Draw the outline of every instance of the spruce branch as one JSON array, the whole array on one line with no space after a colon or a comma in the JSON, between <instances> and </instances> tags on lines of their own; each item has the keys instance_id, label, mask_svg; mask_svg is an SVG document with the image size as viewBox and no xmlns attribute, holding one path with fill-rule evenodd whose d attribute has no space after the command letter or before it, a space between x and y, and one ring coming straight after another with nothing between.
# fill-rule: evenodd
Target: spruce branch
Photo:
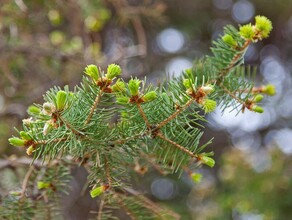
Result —
<instances>
[{"instance_id":1,"label":"spruce branch","mask_svg":"<svg viewBox=\"0 0 292 220\"><path fill-rule=\"evenodd\" d=\"M140 103L136 103L138 109L143 119L146 124L147 128L150 129L151 127L151 126L143 109Z\"/></svg>"},{"instance_id":2,"label":"spruce branch","mask_svg":"<svg viewBox=\"0 0 292 220\"><path fill-rule=\"evenodd\" d=\"M187 103L184 105L180 107L175 111L177 112L175 112L167 118L161 122L156 126L156 129L159 129L165 125L172 120L178 115L192 104L194 100L193 99L189 99Z\"/></svg>"},{"instance_id":3,"label":"spruce branch","mask_svg":"<svg viewBox=\"0 0 292 220\"><path fill-rule=\"evenodd\" d=\"M167 138L160 132L159 132L155 135L158 137L167 142L171 144L175 147L179 149L181 151L187 154L193 158L196 158L197 160L198 156L198 155L195 154L189 150L175 142Z\"/></svg>"},{"instance_id":4,"label":"spruce branch","mask_svg":"<svg viewBox=\"0 0 292 220\"><path fill-rule=\"evenodd\" d=\"M145 196L134 193L129 188L132 169L143 176L150 165L161 174L186 172L193 181L199 181L200 176L188 168L193 162L198 168L202 163L212 168L215 164L212 152L204 152L205 147L210 144L212 139L203 145L200 144L207 113L214 111L218 103L228 107L235 103L256 112L263 112L262 108L256 104L264 98L262 94L271 95L275 94L275 88L271 85L254 88L253 79L246 77L246 70L238 67L243 63L244 54L251 43L266 38L272 28L269 20L261 16L257 16L255 25L248 24L237 29L231 26L225 27L225 35L220 39L214 42L213 55L197 61L194 68L186 70L181 78L172 79L163 86L159 87L147 85L146 80L131 78L127 83L121 79L115 80L121 73L121 67L116 64L110 64L105 72L94 65L87 65L81 85L75 87L74 92L70 92L68 87L60 88L55 86L44 95L45 104L41 105L36 104L29 107L28 112L31 118L23 120L23 131L19 131L19 137L13 137L8 140L14 146L27 148L27 154L33 154L35 159L41 158L51 160L57 158L59 164L48 164L39 171L32 166L25 177L20 195L24 198L26 188L32 184L36 184L41 195L37 198L46 204L50 204L53 200L52 196L64 188L68 181L69 165L61 162L67 158L70 162L84 166L88 173L88 185L93 187L90 192L91 197L102 196L97 218L102 219L107 217L107 204L121 207L131 219L140 219L145 216L149 219L178 219L178 217L164 210L148 200ZM37 202L31 194L23 200L15 209L23 208L26 202ZM36 173L37 178L32 178L32 173ZM52 213L50 207L47 212ZM26 207L32 207L30 203Z\"/></svg>"},{"instance_id":5,"label":"spruce branch","mask_svg":"<svg viewBox=\"0 0 292 220\"><path fill-rule=\"evenodd\" d=\"M139 219L138 216L134 215L136 214L132 212L123 201L122 197L121 199L121 194L116 192L114 195L114 197L122 209L124 209L125 213L133 220L137 220Z\"/></svg>"},{"instance_id":6,"label":"spruce branch","mask_svg":"<svg viewBox=\"0 0 292 220\"><path fill-rule=\"evenodd\" d=\"M90 109L89 115L87 117L85 121L84 125L87 125L90 121L93 115L96 108L99 103L102 96L103 92L104 91L100 90L94 101L94 102L91 108Z\"/></svg>"},{"instance_id":7,"label":"spruce branch","mask_svg":"<svg viewBox=\"0 0 292 220\"><path fill-rule=\"evenodd\" d=\"M219 72L218 77L214 82L218 85L220 86L222 81L223 81L224 77L228 75L229 73L235 66L242 57L243 56L243 52L245 51L252 41L250 40L246 40L248 41L245 41L242 47L236 49L238 53L234 55L234 56L230 62L230 63L227 68L224 69Z\"/></svg>"}]
</instances>

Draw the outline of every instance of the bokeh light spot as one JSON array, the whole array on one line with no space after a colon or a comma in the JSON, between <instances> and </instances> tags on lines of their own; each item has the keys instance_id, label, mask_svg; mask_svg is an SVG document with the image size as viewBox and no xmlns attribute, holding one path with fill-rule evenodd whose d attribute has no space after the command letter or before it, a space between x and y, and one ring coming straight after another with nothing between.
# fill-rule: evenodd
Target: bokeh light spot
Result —
<instances>
[{"instance_id":1,"label":"bokeh light spot","mask_svg":"<svg viewBox=\"0 0 292 220\"><path fill-rule=\"evenodd\" d=\"M235 21L239 23L245 23L252 19L255 13L255 9L253 4L250 2L246 0L240 0L233 5L232 10L232 16Z\"/></svg>"}]
</instances>

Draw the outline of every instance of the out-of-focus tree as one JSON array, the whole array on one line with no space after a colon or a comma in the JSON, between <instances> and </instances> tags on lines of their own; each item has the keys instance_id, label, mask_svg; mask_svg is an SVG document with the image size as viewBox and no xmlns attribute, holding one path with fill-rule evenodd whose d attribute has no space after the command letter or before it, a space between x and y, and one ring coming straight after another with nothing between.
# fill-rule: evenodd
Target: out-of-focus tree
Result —
<instances>
[{"instance_id":1,"label":"out-of-focus tree","mask_svg":"<svg viewBox=\"0 0 292 220\"><path fill-rule=\"evenodd\" d=\"M290 156L284 154L279 149L272 147L271 149L251 152L244 152L237 149L229 150L222 155L221 159L217 182L215 188L215 182L207 179L194 188L189 198L194 208L193 212L197 219L263 219L267 220L278 219L290 219L292 216L292 177L291 173L292 165L292 161ZM209 187L205 187L204 184L209 184Z\"/></svg>"}]
</instances>

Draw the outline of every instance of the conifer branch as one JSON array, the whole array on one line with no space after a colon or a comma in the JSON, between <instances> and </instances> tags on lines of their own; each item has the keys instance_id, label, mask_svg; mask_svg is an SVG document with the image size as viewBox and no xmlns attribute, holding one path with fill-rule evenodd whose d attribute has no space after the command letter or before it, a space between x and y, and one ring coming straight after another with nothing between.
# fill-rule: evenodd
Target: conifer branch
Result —
<instances>
[{"instance_id":1,"label":"conifer branch","mask_svg":"<svg viewBox=\"0 0 292 220\"><path fill-rule=\"evenodd\" d=\"M157 131L159 129L175 118L175 117L185 110L185 109L191 105L194 100L193 99L189 99L191 100L187 100L189 101L181 107L175 112L163 121L159 123L156 127Z\"/></svg>"},{"instance_id":2,"label":"conifer branch","mask_svg":"<svg viewBox=\"0 0 292 220\"><path fill-rule=\"evenodd\" d=\"M97 219L98 220L102 220L103 209L105 204L104 199L101 199L99 206L98 214Z\"/></svg>"},{"instance_id":3,"label":"conifer branch","mask_svg":"<svg viewBox=\"0 0 292 220\"><path fill-rule=\"evenodd\" d=\"M167 138L160 132L159 132L155 135L158 137L167 142L171 144L180 150L186 153L192 157L193 158L199 159L198 158L200 157L189 150L175 142Z\"/></svg>"},{"instance_id":4,"label":"conifer branch","mask_svg":"<svg viewBox=\"0 0 292 220\"><path fill-rule=\"evenodd\" d=\"M29 182L30 177L32 174L34 170L34 166L32 164L29 168L29 169L24 178L22 186L21 194L21 198L24 198L25 196L25 192Z\"/></svg>"},{"instance_id":5,"label":"conifer branch","mask_svg":"<svg viewBox=\"0 0 292 220\"><path fill-rule=\"evenodd\" d=\"M141 103L136 103L136 104L138 108L139 112L143 119L146 124L147 128L150 129L151 127L151 126L143 109L141 105L139 104Z\"/></svg>"},{"instance_id":6,"label":"conifer branch","mask_svg":"<svg viewBox=\"0 0 292 220\"><path fill-rule=\"evenodd\" d=\"M120 197L121 196L120 193L115 192L115 198L116 198L118 203L122 209L124 209L127 215L133 220L137 220L139 219L126 205Z\"/></svg>"},{"instance_id":7,"label":"conifer branch","mask_svg":"<svg viewBox=\"0 0 292 220\"><path fill-rule=\"evenodd\" d=\"M50 143L56 143L66 141L68 140L68 137L63 137L65 138L61 138L50 140L38 140L33 143L34 145L45 144L43 145Z\"/></svg>"},{"instance_id":8,"label":"conifer branch","mask_svg":"<svg viewBox=\"0 0 292 220\"><path fill-rule=\"evenodd\" d=\"M143 196L129 191L124 184L117 184L127 180L126 175L130 174L129 167L134 168L139 173L143 175L150 165L162 175L169 171L173 173L185 170L191 177L193 173L188 168L191 162L196 162L197 167L203 164L213 167L215 163L212 152L202 152L209 142L198 148L203 131L195 126L200 126L199 120L204 121L206 114L215 110L218 101L227 106L236 102L236 106L241 105L255 112L262 113L263 109L256 104L263 98L262 94L271 95L276 94L273 85L252 89L253 82L243 81L244 71L228 76L243 60L243 56L249 44L267 37L272 28L268 19L259 15L254 26L250 24L240 27L240 31L230 26L225 29L225 35L215 43L212 49L213 56L202 59L194 69L187 69L182 79L173 79L163 88L147 86L146 80L132 79L127 82L119 79L115 81L116 77L122 73L119 65L109 64L106 73L100 73L97 66L91 64L85 68L85 72L94 83L85 78L81 87L75 87L74 92L69 92L68 87L62 90L58 87L53 88L44 95L45 102L42 106L38 104L29 107L28 112L32 118L23 120L23 131L19 131L19 137L13 137L9 139L10 144L18 147L25 146L29 155L34 153L35 157L66 159L66 166L70 165L71 159L67 162L67 158L81 158L79 162L89 171L88 182L93 182L97 179L102 181L101 185L93 187L89 194L94 198L103 194L100 204L97 218L100 220L107 216L106 204L112 202L122 208L131 219L139 219L148 213L150 218L168 219L169 216L180 218L160 208ZM21 215L27 211L18 210L31 206L32 202L50 202L49 193L63 188L67 183L63 177L70 174L64 166L57 168L47 164L46 174L41 176L43 179L37 183L39 188L45 192L37 200L31 196L16 206L14 215ZM23 199L28 185L39 179L29 180L35 167L31 166L25 176L20 194ZM192 104L202 108L205 112L204 116L195 112L195 117L188 117L190 113L189 109ZM112 106L99 111L95 114L99 104L112 104ZM104 96L110 93L116 96L116 104ZM118 123L113 123L118 113L121 119ZM80 122L87 131L79 130ZM178 99L181 106L172 106ZM230 83L225 85L227 76ZM247 95L242 93L249 88ZM182 91L182 85L187 89ZM141 150L138 146L146 147ZM63 178L55 180L59 176ZM156 147L161 144L165 146ZM105 192L110 188L109 193ZM124 107L116 106L120 104Z\"/></svg>"},{"instance_id":9,"label":"conifer branch","mask_svg":"<svg viewBox=\"0 0 292 220\"><path fill-rule=\"evenodd\" d=\"M220 72L219 71L219 75L217 81L220 84L223 80L223 79L230 71L235 65L241 57L242 56L242 52L249 46L252 41L251 40L247 40L247 42L246 40L242 47L238 48L238 52L239 53L235 54L228 67L224 69Z\"/></svg>"},{"instance_id":10,"label":"conifer branch","mask_svg":"<svg viewBox=\"0 0 292 220\"><path fill-rule=\"evenodd\" d=\"M92 106L90 110L90 112L84 124L85 125L87 125L91 119L97 106L100 101L100 99L102 95L103 89L102 89L96 97Z\"/></svg>"},{"instance_id":11,"label":"conifer branch","mask_svg":"<svg viewBox=\"0 0 292 220\"><path fill-rule=\"evenodd\" d=\"M68 129L72 131L72 133L76 134L74 135L79 135L83 136L84 134L78 131L71 126L73 125L71 125L66 121L59 115L58 117L61 123L65 125Z\"/></svg>"},{"instance_id":12,"label":"conifer branch","mask_svg":"<svg viewBox=\"0 0 292 220\"><path fill-rule=\"evenodd\" d=\"M222 85L222 88L226 94L227 94L235 100L241 104L245 107L246 107L246 103L237 97L234 93L230 91L225 87Z\"/></svg>"},{"instance_id":13,"label":"conifer branch","mask_svg":"<svg viewBox=\"0 0 292 220\"><path fill-rule=\"evenodd\" d=\"M152 159L148 157L150 156L146 154L141 151L140 153L142 157L142 158L146 159L149 164L153 166L152 167L162 175L166 175L166 172L162 169L155 163L151 160Z\"/></svg>"},{"instance_id":14,"label":"conifer branch","mask_svg":"<svg viewBox=\"0 0 292 220\"><path fill-rule=\"evenodd\" d=\"M111 188L112 184L112 179L111 177L109 164L107 155L105 155L105 168L106 176L108 184L108 188Z\"/></svg>"}]
</instances>

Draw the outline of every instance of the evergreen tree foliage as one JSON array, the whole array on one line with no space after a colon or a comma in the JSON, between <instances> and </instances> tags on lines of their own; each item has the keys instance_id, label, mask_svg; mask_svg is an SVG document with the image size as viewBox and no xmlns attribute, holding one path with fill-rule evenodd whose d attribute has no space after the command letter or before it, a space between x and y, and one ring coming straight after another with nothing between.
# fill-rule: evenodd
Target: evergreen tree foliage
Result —
<instances>
[{"instance_id":1,"label":"evergreen tree foliage","mask_svg":"<svg viewBox=\"0 0 292 220\"><path fill-rule=\"evenodd\" d=\"M23 131L19 131L19 137L13 137L8 140L12 145L25 148L28 155L32 156L34 160L43 160L42 166L36 167L32 164L25 178L21 192L12 192L3 199L0 214L4 219L32 219L41 215L54 216L60 193L69 192L67 184L70 179L70 167L77 164L87 169L91 197L99 197L100 201L97 219L116 219L112 211L118 208L122 210L132 219L179 219L178 215L155 204L140 193L132 189L130 176L131 168L142 175L146 170L145 166L140 166L137 161L145 160L148 166L160 170L163 174L187 172L193 181L199 181L200 176L187 168L192 164L213 167L215 163L212 152L206 152L205 148L212 140L204 143L200 140L204 131L205 116L218 106L223 110L231 106L238 112L246 109L259 113L263 113L263 108L258 104L263 98L262 94L273 95L275 91L273 85L254 87L254 72L251 68L242 66L245 52L250 44L266 38L272 29L271 23L265 16L257 16L255 25L247 24L238 28L227 26L222 37L213 43L211 50L213 54L195 62L193 68L185 70L182 76L165 82L158 86L148 84L146 80L133 78L126 82L120 76L122 71L118 64L110 64L105 72L93 64L86 66L81 84L72 89L55 87L45 93L43 104L34 104L28 108L29 119L23 119Z\"/></svg>"}]
</instances>

